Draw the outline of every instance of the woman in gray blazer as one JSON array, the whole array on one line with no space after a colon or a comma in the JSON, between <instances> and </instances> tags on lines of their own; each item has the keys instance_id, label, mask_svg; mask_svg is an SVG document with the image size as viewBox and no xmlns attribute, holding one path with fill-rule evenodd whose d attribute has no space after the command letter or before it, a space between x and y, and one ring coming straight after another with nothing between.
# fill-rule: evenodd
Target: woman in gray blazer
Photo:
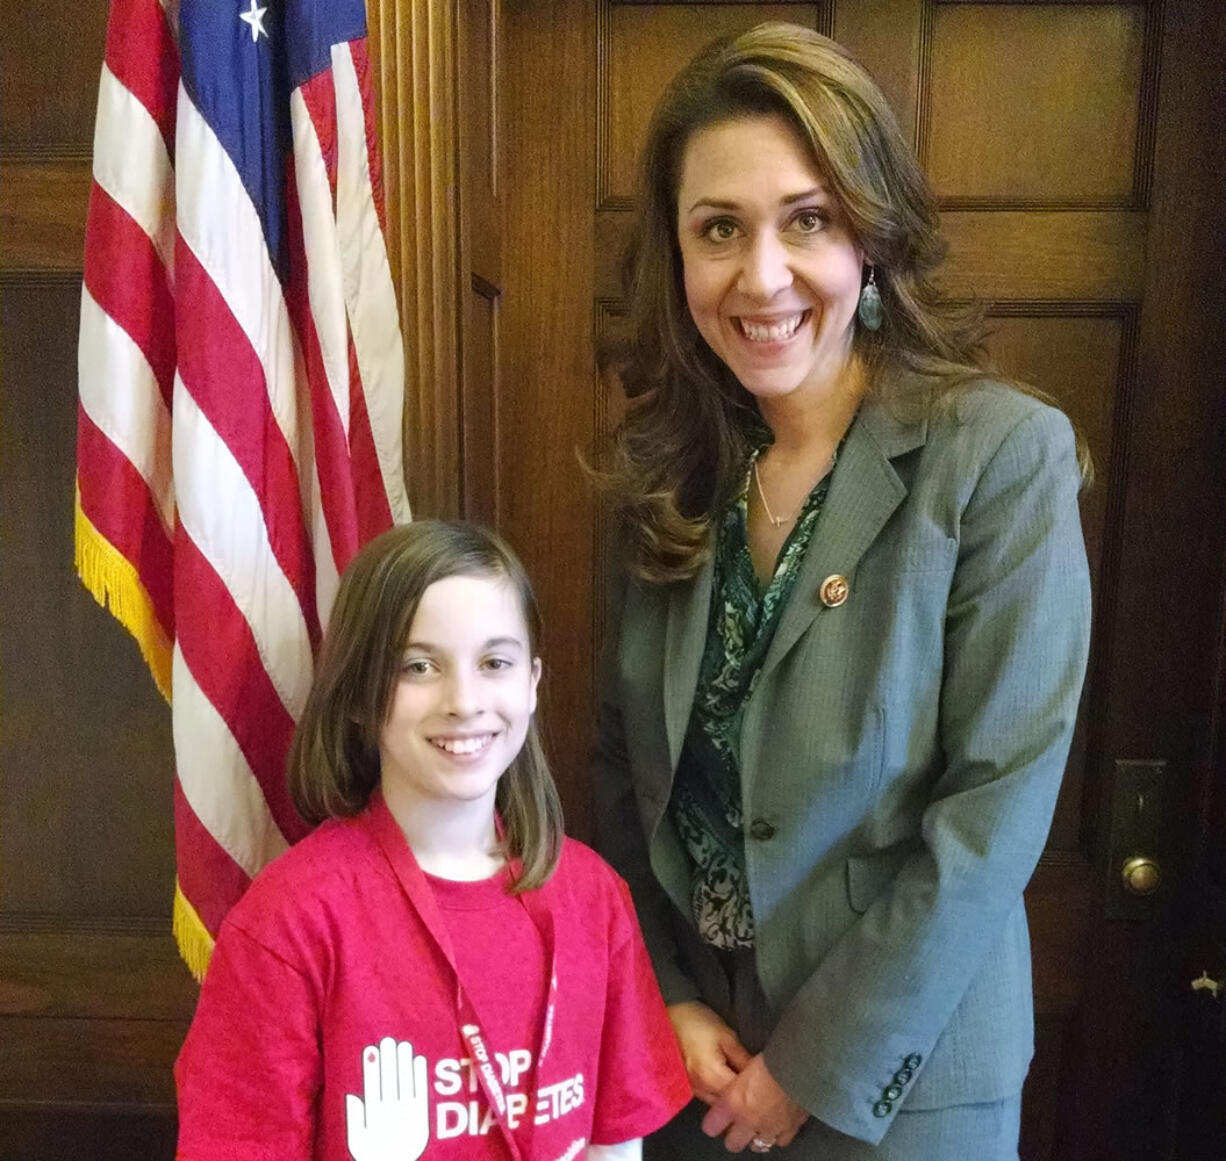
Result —
<instances>
[{"instance_id":1,"label":"woman in gray blazer","mask_svg":"<svg viewBox=\"0 0 1226 1161\"><path fill-rule=\"evenodd\" d=\"M931 281L941 256L933 196L877 86L835 43L805 29L774 23L707 48L662 96L648 134L637 233L626 267L635 336L618 371L631 402L604 479L621 513L620 564L595 774L599 845L629 881L695 1092L695 1104L647 1147L647 1155L682 1160L781 1146L793 1158L905 1158L909 1161L1016 1158L1020 1094L1033 1044L1029 947L1022 893L1043 847L1069 747L1085 667L1090 617L1088 573L1076 500L1083 475L1070 422L1033 391L992 381L981 362L979 324L944 299Z\"/></svg>"}]
</instances>

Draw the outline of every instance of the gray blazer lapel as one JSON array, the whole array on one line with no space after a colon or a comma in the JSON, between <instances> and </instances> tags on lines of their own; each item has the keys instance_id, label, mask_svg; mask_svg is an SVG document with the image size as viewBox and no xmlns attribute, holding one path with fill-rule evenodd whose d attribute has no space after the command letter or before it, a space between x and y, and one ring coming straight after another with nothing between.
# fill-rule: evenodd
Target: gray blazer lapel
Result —
<instances>
[{"instance_id":1,"label":"gray blazer lapel","mask_svg":"<svg viewBox=\"0 0 1226 1161\"><path fill-rule=\"evenodd\" d=\"M669 595L664 660L664 712L669 751L669 770L676 771L696 689L705 644L713 579L714 558L708 560L690 585L675 585Z\"/></svg>"},{"instance_id":2,"label":"gray blazer lapel","mask_svg":"<svg viewBox=\"0 0 1226 1161\"><path fill-rule=\"evenodd\" d=\"M906 489L889 460L925 443L927 421L906 422L895 417L881 403L866 400L847 435L834 472L829 491L793 591L782 615L759 677L760 681L786 654L819 614L826 611L818 593L823 581L834 574L850 578L858 562L907 493Z\"/></svg>"}]
</instances>

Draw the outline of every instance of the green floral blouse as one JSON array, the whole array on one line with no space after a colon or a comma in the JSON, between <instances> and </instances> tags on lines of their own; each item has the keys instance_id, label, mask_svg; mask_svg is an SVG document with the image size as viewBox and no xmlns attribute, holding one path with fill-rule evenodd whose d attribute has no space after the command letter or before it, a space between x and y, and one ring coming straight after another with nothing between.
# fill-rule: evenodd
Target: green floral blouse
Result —
<instances>
[{"instance_id":1,"label":"green floral blouse","mask_svg":"<svg viewBox=\"0 0 1226 1161\"><path fill-rule=\"evenodd\" d=\"M721 949L753 946L754 923L746 876L739 760L741 721L824 504L833 471L815 485L781 549L769 584L763 593L750 556L747 539L747 504L754 463L762 448L751 456L740 493L726 508L718 524L709 625L694 703L670 801L670 813L691 860L691 911L703 940Z\"/></svg>"}]
</instances>

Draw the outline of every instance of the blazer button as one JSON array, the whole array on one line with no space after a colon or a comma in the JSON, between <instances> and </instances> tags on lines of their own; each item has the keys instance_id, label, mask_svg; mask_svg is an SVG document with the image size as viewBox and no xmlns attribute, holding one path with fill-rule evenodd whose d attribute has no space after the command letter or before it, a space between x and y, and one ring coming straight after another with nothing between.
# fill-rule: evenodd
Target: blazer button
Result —
<instances>
[{"instance_id":1,"label":"blazer button","mask_svg":"<svg viewBox=\"0 0 1226 1161\"><path fill-rule=\"evenodd\" d=\"M914 1053L907 1056L904 1062L904 1067L913 1071L919 1068L922 1063L923 1058L921 1054Z\"/></svg>"},{"instance_id":2,"label":"blazer button","mask_svg":"<svg viewBox=\"0 0 1226 1161\"><path fill-rule=\"evenodd\" d=\"M882 1094L886 1101L894 1101L900 1098L903 1091L900 1085L895 1084L891 1084L884 1089Z\"/></svg>"},{"instance_id":3,"label":"blazer button","mask_svg":"<svg viewBox=\"0 0 1226 1161\"><path fill-rule=\"evenodd\" d=\"M886 1100L882 1100L875 1103L872 1110L874 1117L883 1118L889 1115L892 1110L892 1103Z\"/></svg>"},{"instance_id":4,"label":"blazer button","mask_svg":"<svg viewBox=\"0 0 1226 1161\"><path fill-rule=\"evenodd\" d=\"M913 1078L913 1072L910 1068L903 1067L895 1073L894 1080L897 1084L904 1085L908 1084Z\"/></svg>"},{"instance_id":5,"label":"blazer button","mask_svg":"<svg viewBox=\"0 0 1226 1161\"><path fill-rule=\"evenodd\" d=\"M773 838L776 832L776 828L764 819L759 818L752 821L750 828L750 835L754 840L763 842L768 841Z\"/></svg>"}]
</instances>

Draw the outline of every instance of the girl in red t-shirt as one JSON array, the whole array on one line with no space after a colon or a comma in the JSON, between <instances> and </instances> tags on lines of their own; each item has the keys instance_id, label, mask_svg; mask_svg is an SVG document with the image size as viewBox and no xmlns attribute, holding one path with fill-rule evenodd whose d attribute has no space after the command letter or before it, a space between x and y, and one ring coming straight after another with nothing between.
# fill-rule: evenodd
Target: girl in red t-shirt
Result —
<instances>
[{"instance_id":1,"label":"girl in red t-shirt","mask_svg":"<svg viewBox=\"0 0 1226 1161\"><path fill-rule=\"evenodd\" d=\"M639 1138L666 1122L691 1096L624 884L591 850L563 836L560 806L533 723L540 676L537 609L523 566L496 536L471 524L422 521L393 529L366 545L343 576L311 692L291 748L288 779L296 807L318 829L263 872L224 923L178 1065L179 1158L332 1158L357 1161L504 1158L562 1161L639 1157Z\"/></svg>"}]
</instances>

